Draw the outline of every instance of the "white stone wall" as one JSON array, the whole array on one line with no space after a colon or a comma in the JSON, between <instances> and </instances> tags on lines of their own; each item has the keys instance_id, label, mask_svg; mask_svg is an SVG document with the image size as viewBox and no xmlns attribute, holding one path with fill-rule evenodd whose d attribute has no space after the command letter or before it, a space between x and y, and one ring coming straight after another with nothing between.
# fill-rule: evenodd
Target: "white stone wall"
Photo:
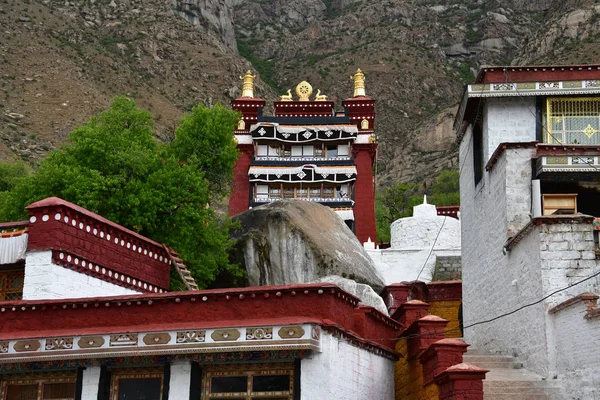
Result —
<instances>
[{"instance_id":1,"label":"white stone wall","mask_svg":"<svg viewBox=\"0 0 600 400\"><path fill-rule=\"evenodd\" d=\"M501 142L530 142L536 140L536 112L535 97L516 97L507 98L487 98L484 110L483 138L484 148L484 159L486 163Z\"/></svg>"},{"instance_id":2,"label":"white stone wall","mask_svg":"<svg viewBox=\"0 0 600 400\"><path fill-rule=\"evenodd\" d=\"M53 264L51 260L51 251L37 251L33 252L28 252L26 257L23 296L23 300L57 299L76 298L110 296L135 294L140 293L72 270Z\"/></svg>"},{"instance_id":3,"label":"white stone wall","mask_svg":"<svg viewBox=\"0 0 600 400\"><path fill-rule=\"evenodd\" d=\"M541 297L543 292L540 265L540 244L539 233L533 232L527 237L511 252L503 255L503 248L508 237L526 225L530 219L531 197L531 170L530 161L533 149L507 149L490 171L484 171L482 179L476 187L474 181L472 132L470 127L460 145L461 186L462 275L463 285L463 316L465 325L490 319ZM549 369L544 305L540 304L494 322L465 329L466 340L476 348L485 348L491 351L520 357L527 367L541 374L547 374ZM500 138L497 143L515 141L515 138ZM536 134L533 126L530 134Z\"/></svg>"},{"instance_id":4,"label":"white stone wall","mask_svg":"<svg viewBox=\"0 0 600 400\"><path fill-rule=\"evenodd\" d=\"M540 227L540 243L542 279L545 293L549 293L573 284L587 277L600 270L600 261L595 259L595 245L593 239L593 229L590 223L578 223L576 224L545 224ZM598 278L594 278L554 295L545 302L550 306L556 305L585 291L598 292L600 288Z\"/></svg>"},{"instance_id":5,"label":"white stone wall","mask_svg":"<svg viewBox=\"0 0 600 400\"><path fill-rule=\"evenodd\" d=\"M324 399L349 400L394 400L394 362L352 345L342 338L337 338L328 333L322 332L322 353L314 353L312 358L301 360L301 399L305 400Z\"/></svg>"},{"instance_id":6,"label":"white stone wall","mask_svg":"<svg viewBox=\"0 0 600 400\"><path fill-rule=\"evenodd\" d=\"M81 400L97 400L98 396L100 375L101 373L101 368L96 366L91 366L83 369L82 382L82 393Z\"/></svg>"},{"instance_id":7,"label":"white stone wall","mask_svg":"<svg viewBox=\"0 0 600 400\"><path fill-rule=\"evenodd\" d=\"M600 399L600 345L600 318L585 319L586 307L583 302L579 302L559 311L553 315L553 323L555 335L555 346L553 350L557 356L557 368L558 376L562 381L569 398L580 399Z\"/></svg>"}]
</instances>

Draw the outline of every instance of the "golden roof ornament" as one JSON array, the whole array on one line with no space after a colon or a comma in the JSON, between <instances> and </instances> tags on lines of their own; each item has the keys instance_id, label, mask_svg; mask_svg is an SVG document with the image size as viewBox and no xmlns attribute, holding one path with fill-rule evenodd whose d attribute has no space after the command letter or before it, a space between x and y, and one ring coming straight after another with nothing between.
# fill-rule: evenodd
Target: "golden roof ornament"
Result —
<instances>
[{"instance_id":1,"label":"golden roof ornament","mask_svg":"<svg viewBox=\"0 0 600 400\"><path fill-rule=\"evenodd\" d=\"M300 101L309 101L311 95L313 90L311 85L307 82L303 81L297 85L296 90L296 94L297 94Z\"/></svg>"},{"instance_id":2,"label":"golden roof ornament","mask_svg":"<svg viewBox=\"0 0 600 400\"><path fill-rule=\"evenodd\" d=\"M252 75L251 70L247 71L244 77L240 77L240 79L243 79L242 98L254 98L254 93L253 95L254 87L254 80L256 77L256 75Z\"/></svg>"},{"instance_id":3,"label":"golden roof ornament","mask_svg":"<svg viewBox=\"0 0 600 400\"><path fill-rule=\"evenodd\" d=\"M357 97L361 96L366 97L365 90L365 76L363 72L359 69L358 69L354 75L352 79L354 80L354 96L352 97Z\"/></svg>"},{"instance_id":4,"label":"golden roof ornament","mask_svg":"<svg viewBox=\"0 0 600 400\"><path fill-rule=\"evenodd\" d=\"M286 95L280 95L280 101L292 101L292 98L291 89L288 89Z\"/></svg>"},{"instance_id":5,"label":"golden roof ornament","mask_svg":"<svg viewBox=\"0 0 600 400\"><path fill-rule=\"evenodd\" d=\"M316 94L315 97L315 101L326 101L327 99L327 95L322 95L320 91L320 89L318 89Z\"/></svg>"}]
</instances>

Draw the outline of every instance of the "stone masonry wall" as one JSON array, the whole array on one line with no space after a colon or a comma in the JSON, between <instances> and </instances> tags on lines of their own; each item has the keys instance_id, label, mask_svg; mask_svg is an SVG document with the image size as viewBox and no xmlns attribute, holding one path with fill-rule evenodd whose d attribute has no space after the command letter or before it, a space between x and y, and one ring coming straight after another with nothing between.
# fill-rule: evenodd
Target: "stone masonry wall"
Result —
<instances>
[{"instance_id":1,"label":"stone masonry wall","mask_svg":"<svg viewBox=\"0 0 600 400\"><path fill-rule=\"evenodd\" d=\"M557 355L557 371L565 387L566 391L572 398L585 399L596 399L600 398L600 347L596 344L600 343L600 317L586 318L586 305L582 302L578 302L561 310L554 314L553 323L555 335L555 351Z\"/></svg>"},{"instance_id":2,"label":"stone masonry wall","mask_svg":"<svg viewBox=\"0 0 600 400\"><path fill-rule=\"evenodd\" d=\"M321 340L322 352L313 354L312 358L301 360L301 400L322 399L353 400L394 400L394 388L392 384L394 373L394 362L390 360L354 346L349 343L344 339L335 337L331 334L323 332Z\"/></svg>"},{"instance_id":3,"label":"stone masonry wall","mask_svg":"<svg viewBox=\"0 0 600 400\"><path fill-rule=\"evenodd\" d=\"M542 279L545 293L549 293L572 284L600 270L600 260L595 260L595 244L593 238L593 229L591 223L574 223L542 224L539 228ZM595 278L557 294L548 299L546 303L551 306L555 305L584 291L598 292L599 287L597 278Z\"/></svg>"},{"instance_id":4,"label":"stone masonry wall","mask_svg":"<svg viewBox=\"0 0 600 400\"><path fill-rule=\"evenodd\" d=\"M461 256L438 256L436 259L435 269L432 275L432 281L439 281L460 280L462 275Z\"/></svg>"}]
</instances>

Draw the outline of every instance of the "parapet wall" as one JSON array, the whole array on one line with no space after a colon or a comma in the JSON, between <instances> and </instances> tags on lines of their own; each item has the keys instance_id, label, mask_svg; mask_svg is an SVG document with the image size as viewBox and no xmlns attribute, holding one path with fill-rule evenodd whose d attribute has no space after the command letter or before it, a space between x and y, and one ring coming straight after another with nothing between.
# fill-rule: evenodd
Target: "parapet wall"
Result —
<instances>
[{"instance_id":1,"label":"parapet wall","mask_svg":"<svg viewBox=\"0 0 600 400\"><path fill-rule=\"evenodd\" d=\"M164 246L69 202L56 198L48 198L27 206L29 213L29 230L28 251L53 250L53 263L88 274L93 275L120 285L145 291L158 292L169 289L170 259Z\"/></svg>"}]
</instances>

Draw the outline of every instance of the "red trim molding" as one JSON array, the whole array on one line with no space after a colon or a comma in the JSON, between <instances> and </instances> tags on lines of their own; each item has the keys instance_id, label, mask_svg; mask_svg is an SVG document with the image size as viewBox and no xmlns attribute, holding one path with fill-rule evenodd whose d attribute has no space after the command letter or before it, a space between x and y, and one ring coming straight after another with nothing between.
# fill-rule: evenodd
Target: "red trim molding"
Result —
<instances>
[{"instance_id":1,"label":"red trim molding","mask_svg":"<svg viewBox=\"0 0 600 400\"><path fill-rule=\"evenodd\" d=\"M139 280L134 277L118 272L99 264L88 261L68 252L58 251L54 250L52 253L52 263L77 272L123 287L140 292L155 293L162 293L166 291L161 288L154 286L150 283Z\"/></svg>"},{"instance_id":2,"label":"red trim molding","mask_svg":"<svg viewBox=\"0 0 600 400\"><path fill-rule=\"evenodd\" d=\"M532 142L506 142L500 143L488 161L485 167L485 171L490 171L494 166L497 162L503 153L508 149L528 148L532 147L536 147L538 143L536 140Z\"/></svg>"},{"instance_id":3,"label":"red trim molding","mask_svg":"<svg viewBox=\"0 0 600 400\"><path fill-rule=\"evenodd\" d=\"M342 331L354 340L368 346L374 346L395 354L395 339L402 328L399 323L370 307L358 306L359 299L332 284L304 284L296 285L210 290L97 298L0 302L0 340L10 340L47 337L128 332L246 326L262 326L277 323L314 323Z\"/></svg>"},{"instance_id":4,"label":"red trim molding","mask_svg":"<svg viewBox=\"0 0 600 400\"><path fill-rule=\"evenodd\" d=\"M550 314L554 314L558 313L558 312L578 303L582 302L586 305L586 310L589 314L589 312L597 310L597 301L600 297L600 296L590 292L585 292L578 295L559 304L548 311Z\"/></svg>"},{"instance_id":5,"label":"red trim molding","mask_svg":"<svg viewBox=\"0 0 600 400\"><path fill-rule=\"evenodd\" d=\"M588 145L560 145L538 143L537 147L536 158L544 156L576 155L589 156L593 156L600 155L600 146Z\"/></svg>"}]
</instances>

